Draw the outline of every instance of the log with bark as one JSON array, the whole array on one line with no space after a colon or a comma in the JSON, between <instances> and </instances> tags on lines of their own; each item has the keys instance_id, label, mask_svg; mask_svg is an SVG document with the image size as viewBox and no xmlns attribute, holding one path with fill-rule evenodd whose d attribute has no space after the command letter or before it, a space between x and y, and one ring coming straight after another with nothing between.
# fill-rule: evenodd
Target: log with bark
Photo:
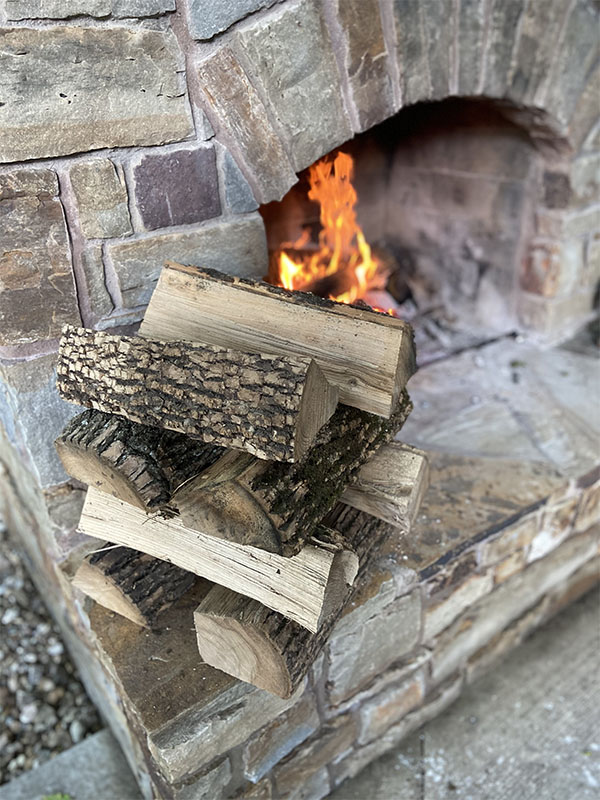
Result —
<instances>
[{"instance_id":1,"label":"log with bark","mask_svg":"<svg viewBox=\"0 0 600 800\"><path fill-rule=\"evenodd\" d=\"M151 428L139 426L101 412L91 411L73 419L57 441L57 448L67 472L76 478L148 511L166 509L179 515L185 527L234 542L253 546L286 556L298 553L309 539L320 521L332 508L366 461L374 455L380 446L390 440L404 422L412 407L408 396L403 392L395 414L388 420L341 404L319 433L314 447L296 464L266 462L247 454L190 441L189 457L185 457L185 438L176 434L162 435ZM166 474L160 474L164 463Z\"/></svg>"},{"instance_id":2,"label":"log with bark","mask_svg":"<svg viewBox=\"0 0 600 800\"><path fill-rule=\"evenodd\" d=\"M201 474L185 483L172 497L171 505L178 510L184 525L233 542L248 544L291 557L301 550L325 515L331 510L367 460L373 456L380 446L390 441L402 426L413 406L404 390L391 419L386 419L341 404L331 419L320 431L313 447L298 463L267 462L230 451Z\"/></svg>"},{"instance_id":3,"label":"log with bark","mask_svg":"<svg viewBox=\"0 0 600 800\"><path fill-rule=\"evenodd\" d=\"M152 339L180 339L199 341L261 353L314 358L330 382L339 387L340 402L387 418L394 412L400 393L415 370L414 337L410 325L386 314L317 297L313 294L289 291L264 283L228 276L213 270L168 263L163 269L140 328L140 335Z\"/></svg>"},{"instance_id":4,"label":"log with bark","mask_svg":"<svg viewBox=\"0 0 600 800\"><path fill-rule=\"evenodd\" d=\"M144 627L153 627L162 613L169 608L197 583L197 576L165 561L156 559L144 553L124 547L107 547L87 556L80 565L72 581L73 585L103 606Z\"/></svg>"},{"instance_id":5,"label":"log with bark","mask_svg":"<svg viewBox=\"0 0 600 800\"><path fill-rule=\"evenodd\" d=\"M352 591L350 586L324 619L317 632L310 632L293 621L257 602L221 586L215 586L207 594L194 613L199 652L206 663L235 677L284 698L290 697L299 685L322 650ZM365 577L383 542L398 532L396 528L361 511L339 504L326 521L340 533L358 556L361 580Z\"/></svg>"},{"instance_id":6,"label":"log with bark","mask_svg":"<svg viewBox=\"0 0 600 800\"><path fill-rule=\"evenodd\" d=\"M225 455L224 448L196 441L184 435L134 423L121 417L90 409L72 419L56 441L56 448L68 475L150 512L162 509L177 513L172 503L173 494L187 481L200 475ZM424 452L398 441L381 447L360 469L354 482L345 488L341 500L403 529L409 529L428 484L428 461Z\"/></svg>"},{"instance_id":7,"label":"log with bark","mask_svg":"<svg viewBox=\"0 0 600 800\"><path fill-rule=\"evenodd\" d=\"M139 550L155 558L167 561L189 572L230 588L254 599L296 621L310 630L316 631L329 608L336 605L345 586L353 583L358 567L358 557L335 532L319 527L308 543L296 556L289 558L257 548L231 542L185 527L180 516L166 517L160 512L149 516L141 509L90 486L87 494L79 525L79 531L97 539Z\"/></svg>"},{"instance_id":8,"label":"log with bark","mask_svg":"<svg viewBox=\"0 0 600 800\"><path fill-rule=\"evenodd\" d=\"M174 492L189 479L203 472L223 456L224 448L195 440L185 435L132 422L126 418L91 409L73 417L54 444L67 473L81 482L98 488L149 512L168 507Z\"/></svg>"},{"instance_id":9,"label":"log with bark","mask_svg":"<svg viewBox=\"0 0 600 800\"><path fill-rule=\"evenodd\" d=\"M399 527L403 531L408 532L416 516L423 496L429 484L429 466L426 454L421 450L399 442L393 442L381 447L373 458L366 462L361 468L355 481L346 488L340 500L345 503Z\"/></svg>"},{"instance_id":10,"label":"log with bark","mask_svg":"<svg viewBox=\"0 0 600 800\"><path fill-rule=\"evenodd\" d=\"M337 404L337 389L328 383L318 365L310 358L255 354L209 344L174 341L167 342L137 337L126 337L69 326L64 328L60 344L57 371L57 384L62 397L68 401L125 417L133 421L187 434L204 442L247 451L260 458L278 461L297 461L309 449L322 425L330 418Z\"/></svg>"}]
</instances>

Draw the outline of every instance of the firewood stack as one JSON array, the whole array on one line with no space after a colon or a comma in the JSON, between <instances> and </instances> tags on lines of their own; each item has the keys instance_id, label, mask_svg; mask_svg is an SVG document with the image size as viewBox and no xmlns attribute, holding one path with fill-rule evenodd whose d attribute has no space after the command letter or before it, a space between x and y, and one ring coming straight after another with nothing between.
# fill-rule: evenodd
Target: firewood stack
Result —
<instances>
[{"instance_id":1,"label":"firewood stack","mask_svg":"<svg viewBox=\"0 0 600 800\"><path fill-rule=\"evenodd\" d=\"M364 575L390 537L409 530L427 483L427 462L424 453L393 441L412 408L404 386L416 367L410 326L384 314L201 269L168 263L162 273L137 337L127 337L66 326L60 345L57 384L64 399L89 408L71 420L55 444L67 473L89 486L79 530L102 542L81 564L72 582L99 603L142 626L160 625L160 614L190 590L201 576L208 589L194 616L200 655L211 665L285 698L295 691L322 648L351 593L357 574Z\"/></svg>"}]
</instances>

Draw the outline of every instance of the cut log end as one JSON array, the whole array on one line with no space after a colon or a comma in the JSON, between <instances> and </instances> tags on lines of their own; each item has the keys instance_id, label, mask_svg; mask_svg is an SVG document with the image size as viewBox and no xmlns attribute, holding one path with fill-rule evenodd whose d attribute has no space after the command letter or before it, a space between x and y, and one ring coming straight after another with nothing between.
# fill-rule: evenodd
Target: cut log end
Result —
<instances>
[{"instance_id":1,"label":"cut log end","mask_svg":"<svg viewBox=\"0 0 600 800\"><path fill-rule=\"evenodd\" d=\"M150 627L149 621L143 617L138 608L126 597L118 586L98 569L90 565L88 561L83 561L72 580L72 585L91 598L100 605L128 619L139 626Z\"/></svg>"},{"instance_id":2,"label":"cut log end","mask_svg":"<svg viewBox=\"0 0 600 800\"><path fill-rule=\"evenodd\" d=\"M263 633L255 630L251 625L229 617L223 617L202 613L200 606L194 613L194 619L200 656L209 665L222 665L222 671L236 676L237 678L285 699L291 696L293 689L284 660L275 647L265 638Z\"/></svg>"}]
</instances>

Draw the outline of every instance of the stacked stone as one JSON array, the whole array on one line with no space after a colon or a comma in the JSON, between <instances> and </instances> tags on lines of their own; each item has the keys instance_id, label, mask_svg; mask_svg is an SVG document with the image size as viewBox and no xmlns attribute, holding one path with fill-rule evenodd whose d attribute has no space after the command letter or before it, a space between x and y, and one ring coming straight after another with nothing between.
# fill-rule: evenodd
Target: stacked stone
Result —
<instances>
[{"instance_id":1,"label":"stacked stone","mask_svg":"<svg viewBox=\"0 0 600 800\"><path fill-rule=\"evenodd\" d=\"M1 490L6 519L22 538L45 598L54 610L93 696L120 732L133 763L147 764L141 771L144 792L150 797L152 783L167 797L189 794L191 785L238 789L245 779L230 766L240 764L236 747L242 748L244 762L264 764L267 774L281 756L268 748L272 720L289 721L289 753L274 773L280 793L292 795L304 776L315 798L326 793L331 773L336 781L392 744L408 726L395 721L379 741L355 745L359 724L352 712L337 713L326 696L326 714L314 731L313 699L294 729L294 707L233 684L210 670L204 674L211 687L197 707L179 704L180 724L209 719L211 743L205 763L199 755L206 743L183 738L179 749L172 744L173 724L145 706L140 712L132 683L141 670L116 675L115 663L143 637L118 629L109 655L94 634L83 640L73 632L90 630L85 612L73 604L58 564L68 569L74 549L82 543L75 531L82 500L82 489L68 480L55 455L53 441L75 410L58 399L54 371L58 338L64 322L105 329L138 323L166 257L259 278L265 271L267 243L256 205L282 197L296 179L296 171L407 104L453 96L484 96L501 102L503 110L541 145L550 138L569 145L559 156L551 150L529 203L534 210L535 238L528 252L517 295L520 324L551 338L575 325L589 310L600 265L596 209L598 150L597 97L600 92L595 6L583 0L545 4L505 2L445 4L439 0L332 0L322 4L307 0L179 0L145 0L102 0L67 2L0 1L0 73L4 85L0 115L0 412ZM476 631L467 648L475 666L507 647L589 581L584 528L597 518L598 486L582 485L574 536L524 570L533 579L547 569L546 589L490 629L484 600L496 596L502 585L478 601L477 614L457 616L445 645L465 626ZM431 715L459 691L465 670L425 689L425 706L409 714L411 726ZM252 755L219 715L249 695L228 719L253 718L234 729L246 737L260 728L265 751ZM256 796L270 797L271 783L262 768L246 767ZM564 536L536 528L534 553L544 553ZM519 549L501 569L505 577L530 557ZM375 706L396 691L393 684L363 696ZM464 599L490 587L486 575L462 590ZM96 614L96 628L115 633L116 623ZM139 669L155 668L156 639ZM440 607L428 624L433 631L448 616ZM314 690L320 697L327 687L316 669ZM518 597L520 573L505 580ZM123 706L113 705L116 683L123 691ZM189 676L204 669L189 660ZM98 668L89 650L99 653L103 666ZM384 580L371 593L388 591Z\"/></svg>"}]
</instances>

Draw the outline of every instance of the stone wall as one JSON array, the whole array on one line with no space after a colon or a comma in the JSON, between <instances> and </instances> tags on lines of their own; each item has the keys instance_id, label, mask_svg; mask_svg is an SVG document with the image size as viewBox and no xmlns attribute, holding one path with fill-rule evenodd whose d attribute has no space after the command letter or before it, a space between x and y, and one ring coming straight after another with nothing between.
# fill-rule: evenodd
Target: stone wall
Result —
<instances>
[{"instance_id":1,"label":"stone wall","mask_svg":"<svg viewBox=\"0 0 600 800\"><path fill-rule=\"evenodd\" d=\"M79 0L71 3L0 0L0 490L9 526L21 535L40 588L52 607L83 670L87 686L115 729L147 794L177 785L180 798L195 796L188 774L171 774L158 737L150 746L145 725L123 699L113 665L89 657L104 651L78 598L73 598L65 574L80 542L75 532L83 491L64 474L53 450L53 439L75 410L59 399L54 386L55 357L61 326L67 322L105 329L131 330L138 323L166 257L259 278L266 268L266 239L258 205L282 197L296 181L296 173L332 149L412 103L454 96L483 96L497 100L543 149L562 143L544 180L544 202L535 213L535 239L522 276L521 312L524 325L549 337L573 327L588 311L598 269L597 206L598 123L597 6L589 0L553 0L550 6L501 0L447 4L439 0L123 0ZM287 713L290 752L274 774L280 796L297 784L305 764L318 764L307 796L319 797L330 777L348 773L349 765L325 766L350 747L357 747L356 764L380 747L378 731L397 731L401 714L431 699L430 648L422 643L424 663L408 673L403 666L376 691L368 687L380 665L336 666L335 653L344 651L344 620L314 678L321 738L316 738L314 701L304 699L301 711ZM263 751L240 743L230 762L218 756L209 781L233 786L242 773L253 781L280 758L267 751L279 734L262 730ZM383 586L376 602L412 646L417 646L420 606L428 597ZM343 710L356 691L390 697L390 710L380 717L367 701L360 715ZM452 696L453 655L447 653L437 675L450 683L431 708ZM491 572L483 570L478 579L459 590L469 598L491 588ZM436 631L449 616L436 592L427 631ZM324 720L322 691L332 691L333 718ZM509 552L503 575L518 567L522 557ZM547 532L532 552L542 552L555 537Z\"/></svg>"}]
</instances>

